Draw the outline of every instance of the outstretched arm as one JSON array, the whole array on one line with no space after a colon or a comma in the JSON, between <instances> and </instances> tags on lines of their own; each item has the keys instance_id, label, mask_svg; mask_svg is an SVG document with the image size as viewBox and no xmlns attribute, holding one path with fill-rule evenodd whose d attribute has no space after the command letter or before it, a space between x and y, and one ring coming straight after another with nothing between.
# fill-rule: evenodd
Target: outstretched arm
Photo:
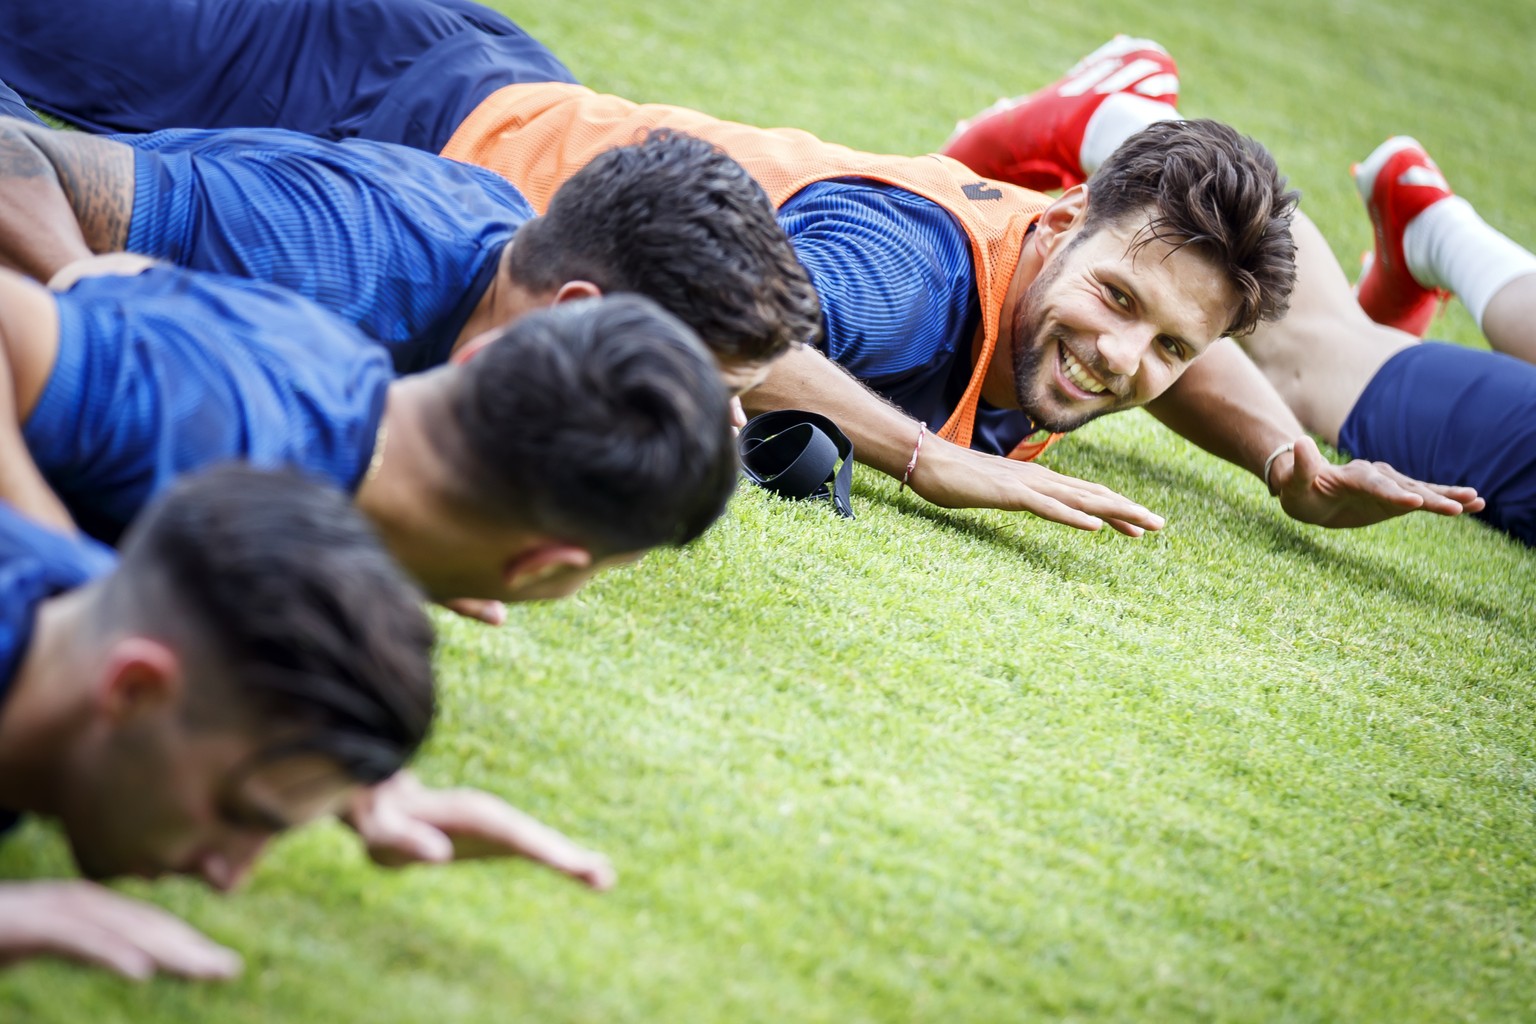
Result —
<instances>
[{"instance_id":1,"label":"outstretched arm","mask_svg":"<svg viewBox=\"0 0 1536 1024\"><path fill-rule=\"evenodd\" d=\"M116 251L125 245L134 194L134 159L131 147L76 132L55 131L12 118L0 118L0 264L45 282L64 266L93 253Z\"/></svg>"},{"instance_id":2,"label":"outstretched arm","mask_svg":"<svg viewBox=\"0 0 1536 1024\"><path fill-rule=\"evenodd\" d=\"M144 980L159 972L203 980L231 978L240 972L241 960L234 952L216 944L164 910L116 894L97 885L83 881L0 884L0 967L26 959L50 955L106 969L133 980Z\"/></svg>"},{"instance_id":3,"label":"outstretched arm","mask_svg":"<svg viewBox=\"0 0 1536 1024\"><path fill-rule=\"evenodd\" d=\"M936 504L949 508L983 507L1026 512L1076 528L1095 531L1105 522L1131 537L1163 526L1161 517L1100 485L1059 474L1039 465L983 454L928 435L909 482L915 492ZM899 479L913 454L920 424L860 383L814 348L803 346L775 361L765 382L742 397L749 412L799 408L827 415L850 437L858 460Z\"/></svg>"},{"instance_id":4,"label":"outstretched arm","mask_svg":"<svg viewBox=\"0 0 1536 1024\"><path fill-rule=\"evenodd\" d=\"M1296 447L1277 456L1270 467L1269 483L1288 515L1300 521L1328 527L1355 527L1368 525L1416 510L1451 516L1481 509L1483 502L1471 488L1435 485L1408 478L1384 464L1355 460L1341 467L1326 462L1293 413L1264 376L1232 340L1224 338L1197 359L1174 386L1147 407L1164 424L1211 453L1244 468L1262 479L1266 460L1287 443Z\"/></svg>"}]
</instances>

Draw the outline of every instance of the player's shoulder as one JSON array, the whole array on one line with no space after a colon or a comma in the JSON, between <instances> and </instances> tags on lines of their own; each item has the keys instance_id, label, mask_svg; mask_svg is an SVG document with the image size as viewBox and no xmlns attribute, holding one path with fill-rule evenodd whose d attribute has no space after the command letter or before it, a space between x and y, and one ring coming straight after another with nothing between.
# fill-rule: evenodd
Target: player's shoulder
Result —
<instances>
[{"instance_id":1,"label":"player's shoulder","mask_svg":"<svg viewBox=\"0 0 1536 1024\"><path fill-rule=\"evenodd\" d=\"M867 210L873 215L891 217L913 214L946 213L938 202L902 185L862 177L840 177L813 182L798 191L780 206L781 213L790 213L810 207L838 207Z\"/></svg>"},{"instance_id":2,"label":"player's shoulder","mask_svg":"<svg viewBox=\"0 0 1536 1024\"><path fill-rule=\"evenodd\" d=\"M923 293L931 289L969 293L973 279L971 247L965 230L950 213L931 200L896 186L862 179L836 179L811 185L782 206L779 219L808 268L844 277L861 272L877 276L880 294L899 292L909 286Z\"/></svg>"},{"instance_id":3,"label":"player's shoulder","mask_svg":"<svg viewBox=\"0 0 1536 1024\"><path fill-rule=\"evenodd\" d=\"M780 208L780 223L795 242L802 236L843 237L851 245L871 245L890 250L889 256L901 262L915 260L940 266L944 273L969 271L971 249L965 229L951 213L935 201L899 186L866 179L834 179L809 185Z\"/></svg>"},{"instance_id":4,"label":"player's shoulder","mask_svg":"<svg viewBox=\"0 0 1536 1024\"><path fill-rule=\"evenodd\" d=\"M280 342L298 357L311 352L317 359L334 352L336 345L369 349L376 347L354 327L316 303L288 289L264 281L156 263L134 275L112 274L82 277L59 296L59 302L77 307L101 321L101 328L121 338L178 345L185 341L202 350L211 334L235 339Z\"/></svg>"},{"instance_id":5,"label":"player's shoulder","mask_svg":"<svg viewBox=\"0 0 1536 1024\"><path fill-rule=\"evenodd\" d=\"M0 501L0 602L8 607L77 586L110 571L115 563L115 556L110 549L96 541L81 535L67 535L44 526L24 516L8 504Z\"/></svg>"}]
</instances>

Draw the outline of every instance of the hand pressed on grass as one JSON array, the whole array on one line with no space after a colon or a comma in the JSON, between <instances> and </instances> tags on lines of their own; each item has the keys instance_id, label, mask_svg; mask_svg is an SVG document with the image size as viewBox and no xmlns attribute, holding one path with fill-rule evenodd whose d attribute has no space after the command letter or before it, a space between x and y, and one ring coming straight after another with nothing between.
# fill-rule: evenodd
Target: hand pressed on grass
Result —
<instances>
[{"instance_id":1,"label":"hand pressed on grass","mask_svg":"<svg viewBox=\"0 0 1536 1024\"><path fill-rule=\"evenodd\" d=\"M395 867L413 863L445 863L458 860L514 856L526 858L565 875L599 892L613 886L616 875L607 857L583 847L489 793L467 788L439 790L426 787L410 772L402 771L382 784L361 792L343 820L361 836L371 857L381 865Z\"/></svg>"}]
</instances>

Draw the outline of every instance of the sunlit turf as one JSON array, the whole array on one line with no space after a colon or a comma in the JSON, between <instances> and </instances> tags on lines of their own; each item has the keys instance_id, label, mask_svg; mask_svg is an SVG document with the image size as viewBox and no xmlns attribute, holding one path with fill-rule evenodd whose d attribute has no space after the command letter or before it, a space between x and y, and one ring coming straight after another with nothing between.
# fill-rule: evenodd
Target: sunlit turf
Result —
<instances>
[{"instance_id":1,"label":"sunlit turf","mask_svg":"<svg viewBox=\"0 0 1536 1024\"><path fill-rule=\"evenodd\" d=\"M938 511L861 470L855 522L747 491L701 545L651 557L559 605L517 608L500 632L440 618L446 712L420 768L431 780L486 786L615 857L621 885L600 898L522 864L387 873L372 870L340 828L319 828L280 843L246 892L223 900L184 884L128 885L248 955L246 977L226 987L126 983L55 964L0 974L0 1019L52 1021L486 1021L1519 1020L1530 1016L1536 922L1536 554L1475 523L1413 517L1366 531L1328 533L1287 521L1255 480L1194 450L1139 413L1099 422L1051 452L1053 468L1103 481L1168 516L1168 530L1139 540L1085 535L1012 514ZM638 4L518 5L516 15L593 85L896 152L928 148L982 103L1044 82L1117 29L1158 37L1180 59L1188 113L1222 117L1270 142L1342 257L1370 244L1346 168L1388 134L1408 131L1426 142L1456 186L1514 238L1536 243L1527 174L1536 152L1527 124L1536 10L1512 4L1466 4L1453 19L1429 4L944 5ZM0 850L0 874L41 877L67 869L59 838L34 824ZM1471 323L1454 305L1436 331L1475 344Z\"/></svg>"}]
</instances>

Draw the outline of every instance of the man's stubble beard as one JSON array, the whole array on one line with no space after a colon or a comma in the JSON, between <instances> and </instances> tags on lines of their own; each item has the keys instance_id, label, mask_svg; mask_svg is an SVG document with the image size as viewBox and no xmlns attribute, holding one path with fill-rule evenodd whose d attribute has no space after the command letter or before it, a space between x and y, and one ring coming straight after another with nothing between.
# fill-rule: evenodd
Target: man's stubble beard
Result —
<instances>
[{"instance_id":1,"label":"man's stubble beard","mask_svg":"<svg viewBox=\"0 0 1536 1024\"><path fill-rule=\"evenodd\" d=\"M1041 297L1060 275L1065 257L1082 240L1080 235L1057 259L1050 261L1024 291L1014 323L1012 355L1015 395L1019 408L1031 421L1036 429L1057 433L1068 433L1108 412L1117 411L1113 408L1097 409L1075 414L1053 414L1045 410L1047 385L1041 379L1047 353L1063 348L1070 332L1058 325L1046 332L1042 327Z\"/></svg>"}]
</instances>

